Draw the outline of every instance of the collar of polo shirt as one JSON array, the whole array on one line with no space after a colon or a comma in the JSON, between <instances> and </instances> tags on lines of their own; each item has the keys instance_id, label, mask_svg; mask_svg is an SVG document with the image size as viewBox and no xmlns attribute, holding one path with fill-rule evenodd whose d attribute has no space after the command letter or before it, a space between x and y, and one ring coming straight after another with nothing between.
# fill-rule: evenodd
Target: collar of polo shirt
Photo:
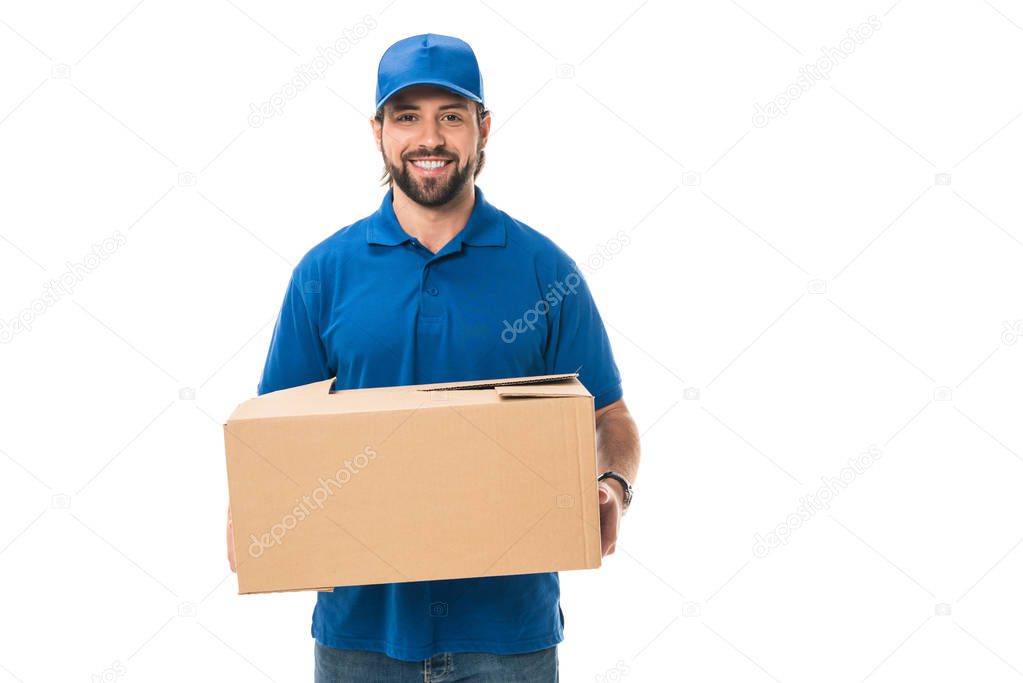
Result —
<instances>
[{"instance_id":1,"label":"collar of polo shirt","mask_svg":"<svg viewBox=\"0 0 1023 683\"><path fill-rule=\"evenodd\" d=\"M474 207L465 226L451 239L452 248L465 244L476 246L506 246L506 230L503 214L486 200L482 191L476 185ZM396 246L411 240L412 236L405 232L398 221L393 209L393 188L390 188L385 196L378 211L369 224L366 233L367 243L389 246ZM444 251L450 251L446 245Z\"/></svg>"}]
</instances>

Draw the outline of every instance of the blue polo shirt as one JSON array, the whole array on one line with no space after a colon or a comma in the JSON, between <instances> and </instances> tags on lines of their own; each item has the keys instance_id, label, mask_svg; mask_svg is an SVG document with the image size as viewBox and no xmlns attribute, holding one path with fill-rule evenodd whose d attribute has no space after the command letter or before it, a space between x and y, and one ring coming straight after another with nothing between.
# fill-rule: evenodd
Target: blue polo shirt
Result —
<instances>
[{"instance_id":1,"label":"blue polo shirt","mask_svg":"<svg viewBox=\"0 0 1023 683\"><path fill-rule=\"evenodd\" d=\"M621 381L606 331L585 280L571 258L548 238L490 204L476 186L474 207L465 226L436 255L404 231L395 216L390 189L375 213L340 230L309 250L292 272L257 391L261 394L334 377L337 389L361 388L576 372L600 408L622 397ZM377 651L407 661L422 660L441 652L481 651L502 654L530 652L557 644L564 638L558 573L533 574L342 587L318 594L311 627L312 636L328 647Z\"/></svg>"}]
</instances>

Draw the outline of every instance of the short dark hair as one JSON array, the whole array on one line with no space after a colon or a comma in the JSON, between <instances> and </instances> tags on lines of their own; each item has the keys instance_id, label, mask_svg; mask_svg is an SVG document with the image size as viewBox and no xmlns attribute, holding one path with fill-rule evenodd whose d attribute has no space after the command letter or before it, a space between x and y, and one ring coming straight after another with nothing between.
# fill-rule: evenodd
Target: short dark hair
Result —
<instances>
[{"instance_id":1,"label":"short dark hair","mask_svg":"<svg viewBox=\"0 0 1023 683\"><path fill-rule=\"evenodd\" d=\"M478 129L481 129L483 120L491 112L481 103L477 102L473 102L476 106L476 117ZM485 150L480 150L479 156L473 178L478 176L483 167L485 160ZM384 122L384 112L386 104L377 109L374 118L382 127ZM390 174L385 165L384 173L381 177L381 185L384 186L390 185L392 181Z\"/></svg>"}]
</instances>

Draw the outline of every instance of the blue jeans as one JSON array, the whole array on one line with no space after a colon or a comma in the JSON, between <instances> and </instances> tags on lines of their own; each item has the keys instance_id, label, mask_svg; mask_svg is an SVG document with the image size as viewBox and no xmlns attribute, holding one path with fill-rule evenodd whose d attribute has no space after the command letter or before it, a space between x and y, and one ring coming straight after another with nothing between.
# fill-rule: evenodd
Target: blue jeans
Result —
<instances>
[{"instance_id":1,"label":"blue jeans","mask_svg":"<svg viewBox=\"0 0 1023 683\"><path fill-rule=\"evenodd\" d=\"M439 653L426 660L412 662L395 659L379 652L331 648L315 641L315 683L558 683L557 645L530 653L501 655L482 652Z\"/></svg>"}]
</instances>

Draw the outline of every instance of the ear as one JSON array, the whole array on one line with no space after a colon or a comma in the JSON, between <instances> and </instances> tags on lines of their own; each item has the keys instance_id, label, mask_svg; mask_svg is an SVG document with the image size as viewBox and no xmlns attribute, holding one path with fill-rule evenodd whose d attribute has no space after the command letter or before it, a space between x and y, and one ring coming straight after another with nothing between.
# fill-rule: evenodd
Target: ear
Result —
<instances>
[{"instance_id":1,"label":"ear","mask_svg":"<svg viewBox=\"0 0 1023 683\"><path fill-rule=\"evenodd\" d=\"M491 115L489 111L485 113L485 114L480 124L480 149L484 148L489 138L491 127Z\"/></svg>"},{"instance_id":2,"label":"ear","mask_svg":"<svg viewBox=\"0 0 1023 683\"><path fill-rule=\"evenodd\" d=\"M371 117L370 122L377 150L382 153L382 124L377 121L375 117Z\"/></svg>"}]
</instances>

